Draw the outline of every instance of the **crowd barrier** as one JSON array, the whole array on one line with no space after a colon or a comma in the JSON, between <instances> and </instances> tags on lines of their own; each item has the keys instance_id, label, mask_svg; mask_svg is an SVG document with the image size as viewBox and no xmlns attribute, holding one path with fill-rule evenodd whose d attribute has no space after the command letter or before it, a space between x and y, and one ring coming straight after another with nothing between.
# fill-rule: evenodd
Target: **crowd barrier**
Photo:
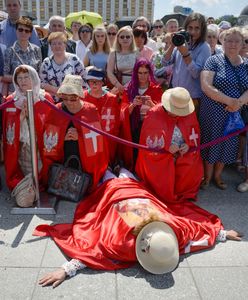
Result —
<instances>
[{"instance_id":1,"label":"crowd barrier","mask_svg":"<svg viewBox=\"0 0 248 300\"><path fill-rule=\"evenodd\" d=\"M34 123L33 104L33 94L31 90L27 93L28 104L28 108L29 118L28 118L30 134L31 156L32 161L33 173L34 184L36 189L36 207L28 208L24 208L14 207L11 211L12 214L56 214L54 207L51 206L51 200L48 195L44 193L40 196L39 189L38 176L37 157L37 153L35 133ZM153 152L164 153L168 153L165 149L151 148L145 145L138 144L118 137L110 134L100 129L96 128L58 108L52 103L45 99L41 101L43 101L52 109L56 111L70 120L95 132L124 145L135 148ZM189 152L199 151L203 149L223 142L243 132L248 131L248 124L242 129L238 130L225 136L220 137L214 140L209 142L189 149ZM14 103L14 99L9 101L7 101L0 105L0 110L5 109ZM56 199L52 201L54 206L56 202Z\"/></svg>"}]
</instances>

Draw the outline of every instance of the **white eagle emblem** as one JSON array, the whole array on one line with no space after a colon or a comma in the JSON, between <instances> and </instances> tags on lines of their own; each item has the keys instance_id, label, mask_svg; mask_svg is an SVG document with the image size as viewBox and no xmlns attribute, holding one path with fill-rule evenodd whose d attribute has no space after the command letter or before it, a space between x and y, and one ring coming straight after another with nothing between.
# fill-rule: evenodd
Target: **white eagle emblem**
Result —
<instances>
[{"instance_id":1,"label":"white eagle emblem","mask_svg":"<svg viewBox=\"0 0 248 300\"><path fill-rule=\"evenodd\" d=\"M47 136L47 134L45 131L44 136L44 142L45 148L49 153L58 143L58 133L56 133L53 135L51 131Z\"/></svg>"},{"instance_id":2,"label":"white eagle emblem","mask_svg":"<svg viewBox=\"0 0 248 300\"><path fill-rule=\"evenodd\" d=\"M160 149L164 148L165 144L163 134L159 139L157 135L156 137L155 135L154 142L150 136L147 137L146 141L146 145L150 148L154 149L155 148Z\"/></svg>"},{"instance_id":3,"label":"white eagle emblem","mask_svg":"<svg viewBox=\"0 0 248 300\"><path fill-rule=\"evenodd\" d=\"M7 143L10 145L13 145L15 137L15 123L13 123L12 127L10 123L8 126L6 132Z\"/></svg>"}]
</instances>

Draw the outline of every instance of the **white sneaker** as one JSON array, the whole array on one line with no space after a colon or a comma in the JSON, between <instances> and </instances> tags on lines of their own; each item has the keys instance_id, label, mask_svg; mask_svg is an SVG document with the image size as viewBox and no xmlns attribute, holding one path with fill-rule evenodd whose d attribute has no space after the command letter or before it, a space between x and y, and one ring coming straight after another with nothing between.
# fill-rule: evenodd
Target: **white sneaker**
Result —
<instances>
[{"instance_id":1,"label":"white sneaker","mask_svg":"<svg viewBox=\"0 0 248 300\"><path fill-rule=\"evenodd\" d=\"M237 188L237 191L242 192L240 193L247 192L248 190L248 182L244 182L240 184L239 184Z\"/></svg>"}]
</instances>

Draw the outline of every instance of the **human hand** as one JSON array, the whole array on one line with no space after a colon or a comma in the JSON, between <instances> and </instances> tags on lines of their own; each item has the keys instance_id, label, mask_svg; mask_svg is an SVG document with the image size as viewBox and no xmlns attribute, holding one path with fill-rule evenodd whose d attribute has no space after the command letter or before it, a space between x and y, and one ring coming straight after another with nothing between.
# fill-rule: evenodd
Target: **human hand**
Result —
<instances>
[{"instance_id":1,"label":"human hand","mask_svg":"<svg viewBox=\"0 0 248 300\"><path fill-rule=\"evenodd\" d=\"M179 151L179 149L178 145L172 144L171 146L170 144L169 151L171 154L174 154Z\"/></svg>"},{"instance_id":2,"label":"human hand","mask_svg":"<svg viewBox=\"0 0 248 300\"><path fill-rule=\"evenodd\" d=\"M186 44L184 44L182 45L177 47L177 48L182 56L184 56L188 54L189 52L188 48Z\"/></svg>"},{"instance_id":3,"label":"human hand","mask_svg":"<svg viewBox=\"0 0 248 300\"><path fill-rule=\"evenodd\" d=\"M41 278L38 283L39 283L42 287L53 284L52 285L54 289L56 287L64 281L66 277L66 273L64 269L62 268L60 268L52 272L48 273Z\"/></svg>"},{"instance_id":4,"label":"human hand","mask_svg":"<svg viewBox=\"0 0 248 300\"><path fill-rule=\"evenodd\" d=\"M76 128L71 127L71 128L68 129L66 134L65 137L65 141L72 140L77 141L78 139L78 133Z\"/></svg>"},{"instance_id":5,"label":"human hand","mask_svg":"<svg viewBox=\"0 0 248 300\"><path fill-rule=\"evenodd\" d=\"M133 101L133 105L136 106L144 104L143 103L141 96L139 96L139 95L135 97Z\"/></svg>"},{"instance_id":6,"label":"human hand","mask_svg":"<svg viewBox=\"0 0 248 300\"><path fill-rule=\"evenodd\" d=\"M230 240L239 241L243 240L242 239L243 234L238 232L234 230L227 230L226 234L226 238Z\"/></svg>"},{"instance_id":7,"label":"human hand","mask_svg":"<svg viewBox=\"0 0 248 300\"><path fill-rule=\"evenodd\" d=\"M233 112L237 111L241 108L242 104L241 106L240 101L237 100L239 99L234 98L236 99L232 99L230 102L230 104L229 104L225 107L225 111L226 110L229 112Z\"/></svg>"},{"instance_id":8,"label":"human hand","mask_svg":"<svg viewBox=\"0 0 248 300\"><path fill-rule=\"evenodd\" d=\"M144 96L145 98L146 99L142 100L144 102L142 103L146 105L150 107L156 106L155 105L152 100L150 96Z\"/></svg>"},{"instance_id":9,"label":"human hand","mask_svg":"<svg viewBox=\"0 0 248 300\"><path fill-rule=\"evenodd\" d=\"M181 156L188 152L189 148L189 146L188 145L184 143L184 144L181 145L179 149L179 151L181 155Z\"/></svg>"}]
</instances>

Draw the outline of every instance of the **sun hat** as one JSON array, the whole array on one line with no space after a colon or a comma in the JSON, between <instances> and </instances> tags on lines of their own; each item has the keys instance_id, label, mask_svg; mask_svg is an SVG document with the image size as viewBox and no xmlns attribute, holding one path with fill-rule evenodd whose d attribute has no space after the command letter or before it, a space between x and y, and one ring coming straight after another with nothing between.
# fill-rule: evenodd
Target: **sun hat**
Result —
<instances>
[{"instance_id":1,"label":"sun hat","mask_svg":"<svg viewBox=\"0 0 248 300\"><path fill-rule=\"evenodd\" d=\"M195 109L194 105L189 93L185 88L180 87L177 87L166 90L163 94L162 97L162 105L165 109L167 111L178 116L186 116L192 113Z\"/></svg>"},{"instance_id":2,"label":"sun hat","mask_svg":"<svg viewBox=\"0 0 248 300\"><path fill-rule=\"evenodd\" d=\"M177 238L172 228L168 224L159 221L155 221L148 224L142 228L137 237L136 242L136 255L137 259L143 268L151 273L156 274L162 274L170 272L174 270L178 264L179 260L179 254L178 243Z\"/></svg>"},{"instance_id":3,"label":"sun hat","mask_svg":"<svg viewBox=\"0 0 248 300\"><path fill-rule=\"evenodd\" d=\"M62 83L57 92L58 93L56 94L78 95L76 96L83 97L83 90L82 85L83 87L83 81L81 77L82 76L76 75L67 74L64 79Z\"/></svg>"},{"instance_id":4,"label":"sun hat","mask_svg":"<svg viewBox=\"0 0 248 300\"><path fill-rule=\"evenodd\" d=\"M86 80L104 80L105 76L105 72L101 69L99 69L92 67L94 68L89 68L86 76Z\"/></svg>"},{"instance_id":5,"label":"sun hat","mask_svg":"<svg viewBox=\"0 0 248 300\"><path fill-rule=\"evenodd\" d=\"M224 21L221 21L218 25L219 28L223 30L226 30L231 28L232 27L230 23L231 22L226 21L222 20Z\"/></svg>"}]
</instances>

